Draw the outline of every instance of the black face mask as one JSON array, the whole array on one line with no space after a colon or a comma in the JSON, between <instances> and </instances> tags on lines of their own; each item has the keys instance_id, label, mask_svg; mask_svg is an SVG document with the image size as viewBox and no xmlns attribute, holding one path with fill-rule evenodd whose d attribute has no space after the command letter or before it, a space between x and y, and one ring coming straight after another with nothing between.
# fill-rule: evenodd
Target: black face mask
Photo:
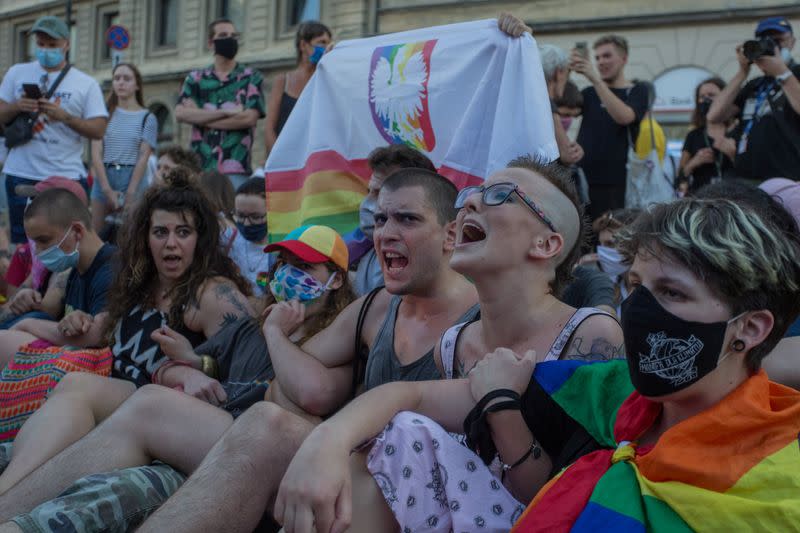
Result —
<instances>
[{"instance_id":1,"label":"black face mask","mask_svg":"<svg viewBox=\"0 0 800 533\"><path fill-rule=\"evenodd\" d=\"M232 37L227 37L214 40L214 50L216 55L219 55L227 59L233 59L236 55L238 51L238 40Z\"/></svg>"},{"instance_id":2,"label":"black face mask","mask_svg":"<svg viewBox=\"0 0 800 533\"><path fill-rule=\"evenodd\" d=\"M708 113L712 103L712 99L704 98L698 103L697 108L700 115L705 117Z\"/></svg>"},{"instance_id":3,"label":"black face mask","mask_svg":"<svg viewBox=\"0 0 800 533\"><path fill-rule=\"evenodd\" d=\"M722 322L710 323L690 322L673 315L662 306L647 288L639 285L622 304L621 322L625 343L629 372L632 383L639 393L648 397L658 397L679 391L693 384L714 370L721 361L720 357L728 324L739 317Z\"/></svg>"}]
</instances>

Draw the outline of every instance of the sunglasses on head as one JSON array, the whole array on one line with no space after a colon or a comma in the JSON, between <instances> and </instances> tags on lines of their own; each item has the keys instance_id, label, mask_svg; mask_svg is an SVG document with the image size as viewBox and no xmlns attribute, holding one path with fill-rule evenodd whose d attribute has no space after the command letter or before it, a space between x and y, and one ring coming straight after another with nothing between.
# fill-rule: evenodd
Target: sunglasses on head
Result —
<instances>
[{"instance_id":1,"label":"sunglasses on head","mask_svg":"<svg viewBox=\"0 0 800 533\"><path fill-rule=\"evenodd\" d=\"M547 227L554 232L558 232L549 217L544 212L531 198L521 191L516 184L507 182L493 184L489 186L474 186L466 187L460 191L456 199L454 208L459 209L463 208L468 197L477 193L482 193L482 201L484 205L491 206L497 206L507 202L512 195L516 194L533 213L538 216Z\"/></svg>"}]
</instances>

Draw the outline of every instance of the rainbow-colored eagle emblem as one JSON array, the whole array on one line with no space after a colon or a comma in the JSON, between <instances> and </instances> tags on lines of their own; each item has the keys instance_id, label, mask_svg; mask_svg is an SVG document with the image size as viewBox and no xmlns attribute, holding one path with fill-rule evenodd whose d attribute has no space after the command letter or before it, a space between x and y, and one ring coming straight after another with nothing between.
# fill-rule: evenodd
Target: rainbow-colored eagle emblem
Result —
<instances>
[{"instance_id":1,"label":"rainbow-colored eagle emblem","mask_svg":"<svg viewBox=\"0 0 800 533\"><path fill-rule=\"evenodd\" d=\"M421 42L379 47L372 54L369 83L369 104L374 123L383 137L390 143L397 144L402 143L421 151L431 152L434 148L436 141L430 118L428 103L428 82L430 74L430 61L432 52L437 40L430 40Z\"/></svg>"}]
</instances>

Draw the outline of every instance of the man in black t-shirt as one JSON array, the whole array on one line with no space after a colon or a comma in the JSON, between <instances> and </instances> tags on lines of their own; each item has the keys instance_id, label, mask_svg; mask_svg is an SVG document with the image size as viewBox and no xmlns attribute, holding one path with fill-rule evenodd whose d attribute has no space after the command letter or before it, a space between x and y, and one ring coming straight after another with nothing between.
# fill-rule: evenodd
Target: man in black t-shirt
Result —
<instances>
[{"instance_id":1,"label":"man in black t-shirt","mask_svg":"<svg viewBox=\"0 0 800 533\"><path fill-rule=\"evenodd\" d=\"M590 205L589 211L594 219L609 210L624 207L629 139L637 139L639 123L647 111L648 95L645 85L629 82L623 75L628 56L628 44L625 38L615 35L607 35L595 41L593 48L598 71L594 69L589 58L574 49L571 58L571 67L573 71L583 74L592 85L582 91L584 100L582 124L576 142L584 149L585 155L580 164L585 173L589 186Z\"/></svg>"},{"instance_id":2,"label":"man in black t-shirt","mask_svg":"<svg viewBox=\"0 0 800 533\"><path fill-rule=\"evenodd\" d=\"M737 176L759 181L772 177L785 177L796 180L800 178L800 67L790 55L795 41L790 23L784 17L773 17L762 20L758 25L755 33L756 39L767 37L772 39L776 45L771 54L764 55L752 62L744 56L742 44L736 48L739 70L732 80L713 102L706 119L712 123L721 123L735 116L740 121L732 134L737 145L734 166ZM742 86L748 76L752 63L765 75L753 79Z\"/></svg>"}]
</instances>

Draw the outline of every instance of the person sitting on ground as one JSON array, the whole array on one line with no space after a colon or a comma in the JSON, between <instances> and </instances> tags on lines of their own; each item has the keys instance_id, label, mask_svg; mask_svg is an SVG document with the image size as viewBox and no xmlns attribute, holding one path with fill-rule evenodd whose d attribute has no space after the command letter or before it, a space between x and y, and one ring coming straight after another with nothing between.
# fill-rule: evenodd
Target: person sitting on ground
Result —
<instances>
[{"instance_id":1,"label":"person sitting on ground","mask_svg":"<svg viewBox=\"0 0 800 533\"><path fill-rule=\"evenodd\" d=\"M637 209L617 209L608 211L595 220L592 224L593 233L597 236L597 244L595 253L584 255L580 261L582 266L596 266L612 281L615 287L614 300L615 315L620 316L620 304L628 296L632 289L626 275L630 265L626 265L621 254L616 248L615 236L628 225L632 223L641 211Z\"/></svg>"},{"instance_id":2,"label":"person sitting on ground","mask_svg":"<svg viewBox=\"0 0 800 533\"><path fill-rule=\"evenodd\" d=\"M63 307L63 286L70 272L66 271L54 277L36 257L36 245L30 238L26 243L17 246L6 276L9 287L16 287L8 302L0 308L0 329L8 329L21 319L23 315L27 317L51 319L59 314ZM59 176L52 176L35 184L29 192L31 197L53 188L63 189L74 193L84 205L88 207L88 197L86 192L78 182Z\"/></svg>"},{"instance_id":3,"label":"person sitting on ground","mask_svg":"<svg viewBox=\"0 0 800 533\"><path fill-rule=\"evenodd\" d=\"M159 151L156 170L152 185L164 185L164 179L169 172L178 166L184 167L194 174L199 174L201 170L199 157L193 151L176 146L172 146Z\"/></svg>"},{"instance_id":4,"label":"person sitting on ground","mask_svg":"<svg viewBox=\"0 0 800 533\"><path fill-rule=\"evenodd\" d=\"M60 309L53 315L53 319L27 318L15 323L10 330L0 332L0 364L5 367L20 346L40 339L52 345L70 345L80 347L100 346L103 339L102 315L105 311L108 291L112 282L114 271L112 260L117 248L103 242L92 228L90 214L84 203L69 190L53 188L38 194L25 211L23 220L27 237L35 244L39 261L56 276L71 271L59 286L63 291L63 300Z\"/></svg>"},{"instance_id":5,"label":"person sitting on ground","mask_svg":"<svg viewBox=\"0 0 800 533\"><path fill-rule=\"evenodd\" d=\"M252 314L246 296L250 289L233 262L219 249L219 228L216 215L206 197L192 181L191 174L187 170L175 169L168 175L166 184L149 189L124 227L120 262L121 268L110 294L108 309L103 319L65 324L64 336L70 337L81 331L84 336L103 333L112 341L113 365L110 379L101 375L74 372L64 376L41 408L25 422L16 439L11 463L0 477L0 494L6 491L35 468L83 436L108 416L139 387L149 383L156 372L168 359L150 334L166 325L185 336L193 346L212 336L225 326ZM186 394L206 398L224 399L224 391L217 381L194 369L169 368L159 373L160 382L169 387L181 387Z\"/></svg>"},{"instance_id":6,"label":"person sitting on ground","mask_svg":"<svg viewBox=\"0 0 800 533\"><path fill-rule=\"evenodd\" d=\"M272 425L276 413L283 413L307 433L308 418L330 415L354 394L354 378L364 372L367 389L390 381L436 379L441 376L433 357L433 346L448 327L472 318L477 312L475 286L448 267L453 248L456 189L448 179L424 169L404 169L385 179L377 204L381 223L375 234L376 252L386 272L386 290L377 290L351 304L326 328L297 348L289 336L304 317L304 306L291 302L281 302L271 308L263 327L276 377L268 389L271 401L257 403L240 416L228 434L238 449L247 449L260 468L252 469L265 493L276 491L283 469L267 467L274 460L285 466L298 446L291 424ZM40 467L0 499L0 521L30 510L37 503L54 497L76 479L89 474L148 464L156 457L191 474L231 425L231 417L184 410L173 412L168 406L179 405L179 392L155 386L142 388L102 425L68 449ZM251 499L254 487L249 476L230 478L231 470L222 476L232 489ZM177 501L209 489L204 472L198 472L198 477L190 478L188 490ZM176 419L188 430L176 433L168 442L162 432L145 430L171 426ZM91 515L93 509L84 500L74 514L76 523ZM261 513L250 508L248 513L235 519L247 522L260 519ZM224 503L238 508L238 496L233 494ZM150 422L146 425L130 422L143 416ZM363 369L363 348L368 348L367 367ZM229 529L235 526L219 524L220 529ZM220 466L236 457L216 462ZM108 444L109 438L124 445ZM229 440L219 444L228 450ZM213 523L202 527L217 528Z\"/></svg>"},{"instance_id":7,"label":"person sitting on ground","mask_svg":"<svg viewBox=\"0 0 800 533\"><path fill-rule=\"evenodd\" d=\"M232 217L234 205L235 190L227 176L220 172L214 170L199 173L197 177L198 184L205 194L215 210L218 214L220 225L222 232L220 240L223 251L226 255L230 255L230 251L238 231Z\"/></svg>"},{"instance_id":8,"label":"person sitting on ground","mask_svg":"<svg viewBox=\"0 0 800 533\"><path fill-rule=\"evenodd\" d=\"M244 317L224 327L200 346L193 348L187 338L165 325L151 334L171 361L160 369L175 365L188 365L218 379L225 392L225 399L221 404L214 394L207 398L195 398L182 394L168 394L169 400L163 403L158 424L147 425L153 435L163 435L164 428L178 428L197 417L219 416L222 409L235 419L254 403L263 399L265 391L275 376L262 330L262 324L250 317ZM290 233L284 241L271 245L281 250L277 266L281 271L267 294L263 299L262 308L274 304L295 286L292 282L300 272L316 281L314 289L295 296L305 304L305 319L289 337L300 345L328 326L353 299L347 275L347 248L340 236L332 229L322 226L305 226ZM150 512L159 502L158 495L165 499L184 479L183 475L166 465L144 466L95 476L79 490L69 492L68 500L84 502L75 511L88 516L86 495L113 486L114 490L93 505L106 505L113 509L120 529L132 528L140 512ZM58 512L63 522L66 517L77 530L86 529L87 525L70 512L61 512L65 507L63 497L41 505L31 514L38 523L44 523L53 512ZM186 435L190 434L197 426L185 425ZM75 508L67 503L66 509Z\"/></svg>"},{"instance_id":9,"label":"person sitting on ground","mask_svg":"<svg viewBox=\"0 0 800 533\"><path fill-rule=\"evenodd\" d=\"M255 300L261 301L264 295L268 294L268 274L276 259L273 254L265 254L263 251L268 242L265 182L264 178L251 178L237 189L234 201L233 218L237 230L229 252L230 256L238 266L243 275L251 285Z\"/></svg>"},{"instance_id":10,"label":"person sitting on ground","mask_svg":"<svg viewBox=\"0 0 800 533\"><path fill-rule=\"evenodd\" d=\"M760 364L800 311L800 240L786 237L770 222L728 200L683 200L657 206L643 213L619 241L637 288L624 303L622 320L627 360L592 364L560 361L537 363L533 351L522 355L503 347L486 356L466 379L426 386L410 401L403 401L404 384L389 384L365 395L314 430L301 447L285 475L276 502L276 516L290 532L389 530L393 516L402 516L408 507L433 506L436 512L413 524L427 524L426 530L489 528L498 531L568 531L600 524L604 530L745 530L761 528L778 531L793 527L800 518L800 455L796 442L800 424L800 393L769 381ZM348 467L353 447L381 431L389 416L404 409L427 410L448 429L468 428L481 457L462 450L459 463L447 434L428 432L423 415L400 412L377 440L369 457L373 477L351 477ZM597 449L565 467L546 450L552 427L582 427ZM508 486L500 485L485 466L498 450ZM533 439L506 439L515 425L528 425ZM440 463L427 471L418 454L433 453ZM549 410L547 427L533 423L543 409ZM524 515L516 511L536 493Z\"/></svg>"},{"instance_id":11,"label":"person sitting on ground","mask_svg":"<svg viewBox=\"0 0 800 533\"><path fill-rule=\"evenodd\" d=\"M395 144L374 149L369 155L367 160L372 173L369 180L367 196L362 200L359 211L359 230L363 235L364 239L356 239L350 246L350 260L355 269L352 273L352 279L357 296L363 296L383 284L383 275L378 257L373 242L374 216L381 187L385 179L396 171L405 168L419 168L435 172L435 166L424 154L403 144Z\"/></svg>"}]
</instances>

